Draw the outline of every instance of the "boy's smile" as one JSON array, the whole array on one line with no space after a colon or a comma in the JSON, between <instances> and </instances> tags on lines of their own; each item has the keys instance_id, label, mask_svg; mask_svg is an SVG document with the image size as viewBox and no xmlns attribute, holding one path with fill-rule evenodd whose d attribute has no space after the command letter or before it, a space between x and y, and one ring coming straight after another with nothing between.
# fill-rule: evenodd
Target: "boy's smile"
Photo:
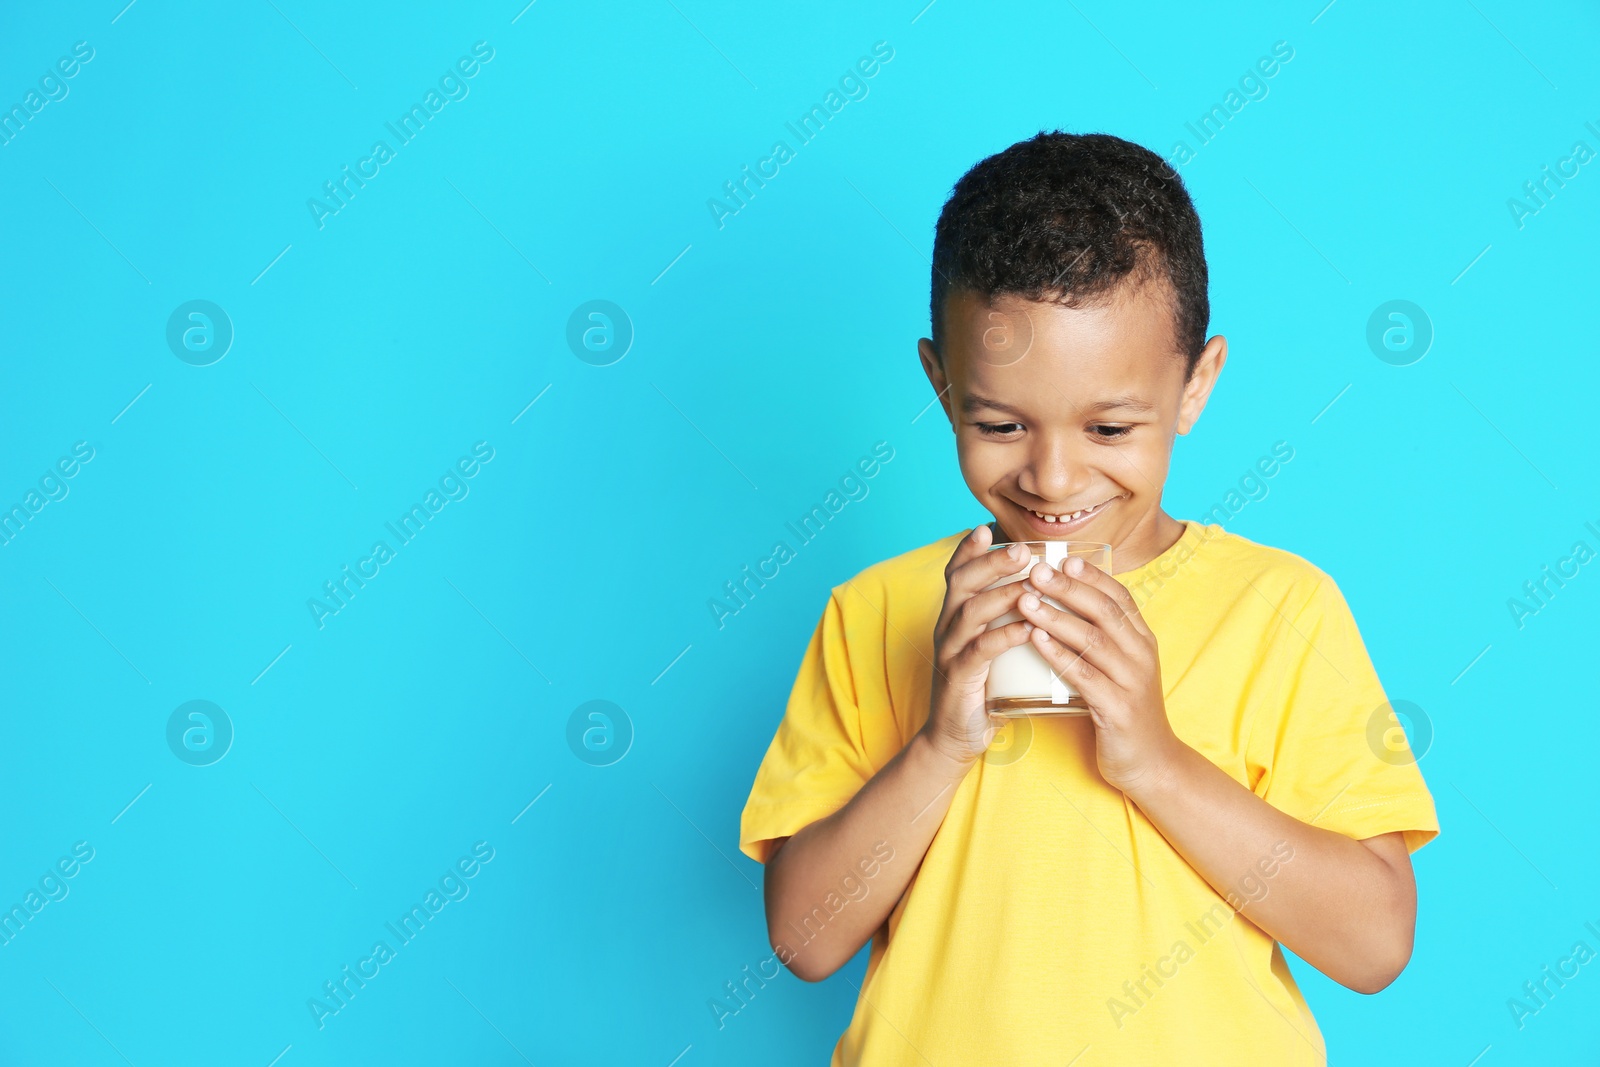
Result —
<instances>
[{"instance_id":1,"label":"boy's smile","mask_svg":"<svg viewBox=\"0 0 1600 1067\"><path fill-rule=\"evenodd\" d=\"M1159 507L1175 434L1187 434L1198 418L1226 358L1226 339L1216 335L1208 341L1186 382L1185 361L1175 349L1167 282L1156 280L1140 285L1122 284L1108 304L1075 309L1001 293L991 304L969 289L951 292L946 302L943 360L927 338L919 342L920 359L956 434L960 466L969 489L992 513L1002 533L995 540L1086 539L1111 544L1116 573L1155 559L1181 536L1182 526Z\"/></svg>"}]
</instances>

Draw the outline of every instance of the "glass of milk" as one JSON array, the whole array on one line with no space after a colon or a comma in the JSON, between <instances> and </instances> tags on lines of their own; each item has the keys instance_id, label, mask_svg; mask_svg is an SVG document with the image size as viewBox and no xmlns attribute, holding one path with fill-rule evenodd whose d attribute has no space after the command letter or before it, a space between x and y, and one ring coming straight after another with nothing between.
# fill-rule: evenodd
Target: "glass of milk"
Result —
<instances>
[{"instance_id":1,"label":"glass of milk","mask_svg":"<svg viewBox=\"0 0 1600 1067\"><path fill-rule=\"evenodd\" d=\"M1088 713L1087 704L1074 686L1055 673L1031 642L1008 649L991 661L986 684L986 706L989 713L1002 718L1040 715L1084 715ZM988 587L993 588L1025 580L1034 566L1042 562L1059 571L1069 558L1078 557L1109 574L1111 570L1111 545L1093 542L1062 540L1016 542L1025 546L1031 557L1026 567ZM1024 619L1018 611L1011 611L991 622L987 628L992 629ZM1069 610L1057 600L1039 593L1045 602L1063 611ZM994 544L990 551L1007 549L1012 542Z\"/></svg>"}]
</instances>

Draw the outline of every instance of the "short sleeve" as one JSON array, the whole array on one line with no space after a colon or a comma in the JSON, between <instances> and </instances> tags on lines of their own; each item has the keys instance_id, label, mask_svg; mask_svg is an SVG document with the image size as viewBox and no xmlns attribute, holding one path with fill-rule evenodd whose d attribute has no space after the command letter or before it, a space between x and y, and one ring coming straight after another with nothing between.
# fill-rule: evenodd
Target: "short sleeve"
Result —
<instances>
[{"instance_id":1,"label":"short sleeve","mask_svg":"<svg viewBox=\"0 0 1600 1067\"><path fill-rule=\"evenodd\" d=\"M1360 839L1402 830L1408 851L1413 853L1436 836L1439 829L1434 805L1401 724L1391 708L1344 597L1331 578L1323 575L1303 607L1275 633L1277 668L1266 676L1282 683L1263 695L1267 706L1250 732L1249 761L1260 775L1254 791L1278 809L1302 821Z\"/></svg>"},{"instance_id":2,"label":"short sleeve","mask_svg":"<svg viewBox=\"0 0 1600 1067\"><path fill-rule=\"evenodd\" d=\"M846 617L837 590L831 595L804 656L782 719L759 768L741 818L740 850L760 863L767 863L775 839L787 837L844 806L875 773L876 767L865 742Z\"/></svg>"}]
</instances>

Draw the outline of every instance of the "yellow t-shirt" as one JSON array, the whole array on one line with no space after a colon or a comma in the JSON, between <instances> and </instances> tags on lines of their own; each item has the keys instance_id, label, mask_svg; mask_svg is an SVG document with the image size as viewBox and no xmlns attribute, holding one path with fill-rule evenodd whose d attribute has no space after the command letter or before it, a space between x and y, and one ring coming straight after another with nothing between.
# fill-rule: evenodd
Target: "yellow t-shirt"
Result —
<instances>
[{"instance_id":1,"label":"yellow t-shirt","mask_svg":"<svg viewBox=\"0 0 1600 1067\"><path fill-rule=\"evenodd\" d=\"M1008 727L963 780L917 874L873 941L856 1009L832 1056L834 1067L975 1067L979 1065L1324 1064L1324 1042L1277 943L1234 909L1178 854L1135 805L1098 775L1092 723L1085 717L1036 717ZM1360 839L1401 830L1412 853L1439 832L1432 798L1409 754L1346 602L1330 577L1299 557L1199 523L1187 522L1181 539L1152 562L1116 576L1133 594L1158 641L1166 710L1177 735L1273 806L1303 821ZM740 848L758 862L766 863L773 843L838 810L926 721L931 695L932 632L945 592L943 569L964 531L869 568L833 590L742 814ZM1237 886L1237 900L1272 890L1270 875ZM869 864L846 888L870 894ZM827 902L834 915L860 896L842 893ZM1275 872L1280 857L1264 856L1261 870Z\"/></svg>"}]
</instances>

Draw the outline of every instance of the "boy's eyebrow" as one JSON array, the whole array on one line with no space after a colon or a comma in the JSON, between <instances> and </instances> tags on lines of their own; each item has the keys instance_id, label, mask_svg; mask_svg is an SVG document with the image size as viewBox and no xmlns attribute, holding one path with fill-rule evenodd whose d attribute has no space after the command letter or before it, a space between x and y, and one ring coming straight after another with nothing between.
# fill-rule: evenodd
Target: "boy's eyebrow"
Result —
<instances>
[{"instance_id":1,"label":"boy's eyebrow","mask_svg":"<svg viewBox=\"0 0 1600 1067\"><path fill-rule=\"evenodd\" d=\"M1152 413L1156 411L1155 406L1147 400L1132 394L1124 394L1103 400L1089 406L1089 410L1124 410L1134 413Z\"/></svg>"},{"instance_id":2,"label":"boy's eyebrow","mask_svg":"<svg viewBox=\"0 0 1600 1067\"><path fill-rule=\"evenodd\" d=\"M991 409L1021 418L1022 413L1016 409L1000 401L972 393L967 393L963 399L961 406L964 414L971 414L980 409Z\"/></svg>"},{"instance_id":3,"label":"boy's eyebrow","mask_svg":"<svg viewBox=\"0 0 1600 1067\"><path fill-rule=\"evenodd\" d=\"M1123 410L1136 414L1153 412L1157 409L1149 401L1131 394L1124 394L1105 399L1089 405L1083 410L1094 412L1100 411ZM964 414L971 414L980 409L992 409L1020 418L1023 414L1011 406L997 400L973 393L969 393L964 396L961 406Z\"/></svg>"}]
</instances>

